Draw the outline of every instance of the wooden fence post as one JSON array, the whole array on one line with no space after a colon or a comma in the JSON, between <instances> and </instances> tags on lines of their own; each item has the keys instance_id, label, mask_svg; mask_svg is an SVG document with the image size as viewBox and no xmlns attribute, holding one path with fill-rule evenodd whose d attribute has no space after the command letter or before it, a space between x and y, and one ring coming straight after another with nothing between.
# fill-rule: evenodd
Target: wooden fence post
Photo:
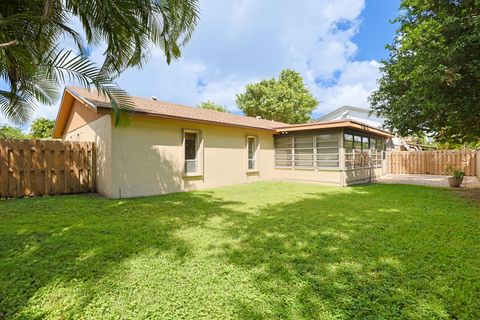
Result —
<instances>
[{"instance_id":1,"label":"wooden fence post","mask_svg":"<svg viewBox=\"0 0 480 320\"><path fill-rule=\"evenodd\" d=\"M480 179L480 150L477 150L477 152L475 154L477 169L477 178Z\"/></svg>"}]
</instances>

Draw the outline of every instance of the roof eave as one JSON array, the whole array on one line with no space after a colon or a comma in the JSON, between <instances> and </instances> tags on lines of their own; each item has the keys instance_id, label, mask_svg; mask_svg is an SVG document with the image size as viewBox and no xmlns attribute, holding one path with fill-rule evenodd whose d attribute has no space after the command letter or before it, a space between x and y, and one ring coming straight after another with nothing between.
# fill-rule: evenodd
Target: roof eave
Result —
<instances>
[{"instance_id":1,"label":"roof eave","mask_svg":"<svg viewBox=\"0 0 480 320\"><path fill-rule=\"evenodd\" d=\"M318 123L310 123L302 125L295 125L275 128L276 133L286 132L290 132L309 131L313 130L349 128L371 133L386 137L392 137L392 134L386 131L369 126L359 122L349 120L349 121L332 122Z\"/></svg>"},{"instance_id":2,"label":"roof eave","mask_svg":"<svg viewBox=\"0 0 480 320\"><path fill-rule=\"evenodd\" d=\"M92 108L97 109L97 106L92 102L82 96L74 90L66 86L65 91L67 91L71 94L76 98L87 104L92 107Z\"/></svg>"},{"instance_id":3,"label":"roof eave","mask_svg":"<svg viewBox=\"0 0 480 320\"><path fill-rule=\"evenodd\" d=\"M262 130L271 132L275 132L276 128L271 128L252 126L236 124L227 123L207 120L185 117L169 115L158 114L140 110L130 111L135 115L139 115L156 118L176 120L193 122L200 123L206 123L214 125L219 125L228 127L245 128L258 130ZM111 108L103 106L97 106L98 109L111 110Z\"/></svg>"}]
</instances>

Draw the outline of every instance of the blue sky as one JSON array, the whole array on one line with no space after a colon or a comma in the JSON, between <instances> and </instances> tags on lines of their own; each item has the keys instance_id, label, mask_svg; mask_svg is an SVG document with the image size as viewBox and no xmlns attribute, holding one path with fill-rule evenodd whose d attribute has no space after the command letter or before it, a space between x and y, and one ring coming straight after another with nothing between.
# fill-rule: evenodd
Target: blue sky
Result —
<instances>
[{"instance_id":1,"label":"blue sky","mask_svg":"<svg viewBox=\"0 0 480 320\"><path fill-rule=\"evenodd\" d=\"M353 41L358 44L359 49L355 57L358 60L378 60L387 58L388 56L387 52L384 47L387 43L391 43L396 27L388 22L396 17L400 3L399 0L368 0L361 14L361 23L359 31L353 38Z\"/></svg>"},{"instance_id":2,"label":"blue sky","mask_svg":"<svg viewBox=\"0 0 480 320\"><path fill-rule=\"evenodd\" d=\"M132 69L122 74L118 81L121 87L134 96L156 96L162 100L192 105L208 100L225 105L233 112L239 112L235 105L235 95L243 91L246 84L267 78L276 77L282 69L289 68L299 71L305 79L305 83L321 103L314 112L315 118L345 104L368 107L367 97L376 87L376 81L379 77L378 62L388 54L383 46L392 41L395 29L388 21L397 15L399 0L305 0L299 1L277 0L200 0L201 17L197 28L191 40L183 51L183 57L167 66L163 53L158 49L153 49L149 61L142 70ZM52 107L43 107L35 113L34 117L43 116L54 118L58 109L58 104ZM102 59L102 48L91 48L91 58L100 63ZM0 122L6 121L0 115Z\"/></svg>"}]
</instances>

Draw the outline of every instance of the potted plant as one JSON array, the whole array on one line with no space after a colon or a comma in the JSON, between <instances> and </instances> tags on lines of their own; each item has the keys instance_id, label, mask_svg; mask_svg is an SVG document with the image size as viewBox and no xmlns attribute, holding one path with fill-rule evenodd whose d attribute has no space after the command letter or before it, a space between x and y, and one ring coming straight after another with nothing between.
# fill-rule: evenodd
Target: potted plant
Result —
<instances>
[{"instance_id":1,"label":"potted plant","mask_svg":"<svg viewBox=\"0 0 480 320\"><path fill-rule=\"evenodd\" d=\"M451 175L448 179L448 184L449 182L450 187L458 187L462 184L465 173L463 170L455 168L450 163L446 168L446 172Z\"/></svg>"}]
</instances>

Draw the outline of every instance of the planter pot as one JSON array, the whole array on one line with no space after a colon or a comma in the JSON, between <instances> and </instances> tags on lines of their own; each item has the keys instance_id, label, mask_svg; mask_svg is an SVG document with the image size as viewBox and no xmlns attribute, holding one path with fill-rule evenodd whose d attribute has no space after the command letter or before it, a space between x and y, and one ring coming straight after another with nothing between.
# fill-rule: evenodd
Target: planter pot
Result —
<instances>
[{"instance_id":1,"label":"planter pot","mask_svg":"<svg viewBox=\"0 0 480 320\"><path fill-rule=\"evenodd\" d=\"M463 181L463 177L461 178L452 177L448 177L448 182L451 188L452 187L460 187Z\"/></svg>"}]
</instances>

